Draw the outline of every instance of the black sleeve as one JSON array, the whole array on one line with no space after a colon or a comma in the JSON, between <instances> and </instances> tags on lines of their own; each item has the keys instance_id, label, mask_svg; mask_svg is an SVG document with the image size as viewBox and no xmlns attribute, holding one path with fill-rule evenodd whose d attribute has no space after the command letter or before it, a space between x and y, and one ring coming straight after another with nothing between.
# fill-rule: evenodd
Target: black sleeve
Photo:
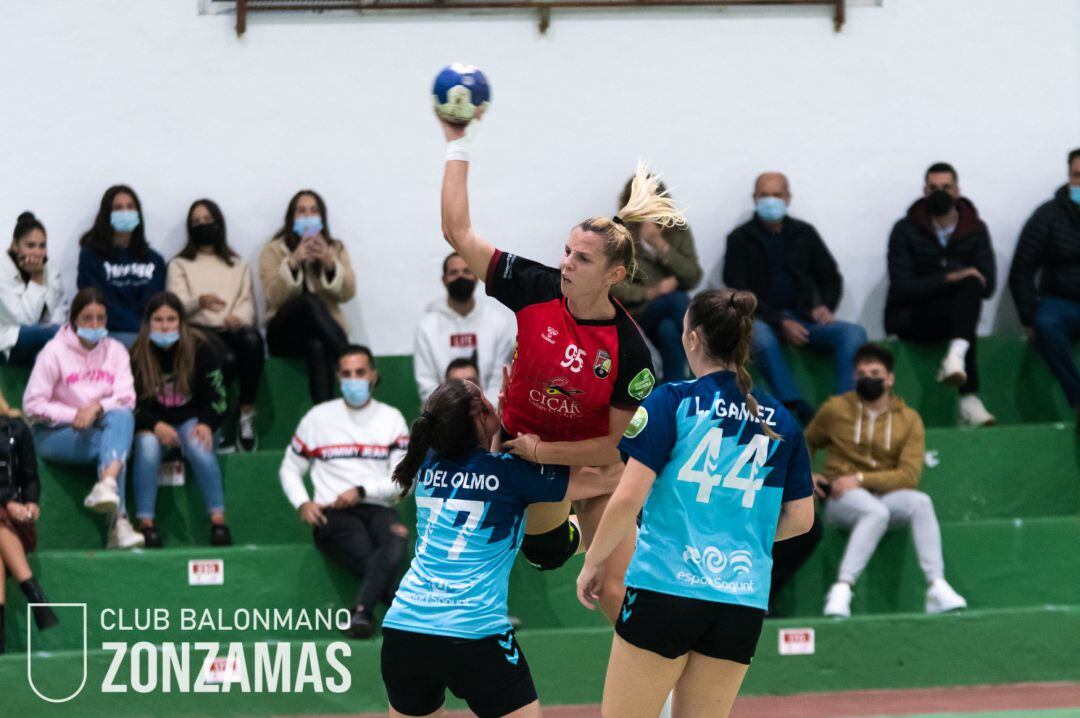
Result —
<instances>
[{"instance_id":1,"label":"black sleeve","mask_svg":"<svg viewBox=\"0 0 1080 718\"><path fill-rule=\"evenodd\" d=\"M992 296L996 288L996 261L988 229L984 225L976 238L974 254L972 258L972 265L982 273L986 280L986 285L983 290L983 297L988 298Z\"/></svg>"},{"instance_id":2,"label":"black sleeve","mask_svg":"<svg viewBox=\"0 0 1080 718\"><path fill-rule=\"evenodd\" d=\"M1009 285L1023 326L1031 326L1038 306L1038 295L1036 281L1036 276L1045 260L1046 252L1049 236L1049 223L1041 207L1031 217L1024 226L1020 236L1010 270Z\"/></svg>"},{"instance_id":3,"label":"black sleeve","mask_svg":"<svg viewBox=\"0 0 1080 718\"><path fill-rule=\"evenodd\" d=\"M18 451L18 474L17 481L21 484L20 497L22 503L40 503L40 486L35 448L30 430L22 420L13 421L12 428Z\"/></svg>"},{"instance_id":4,"label":"black sleeve","mask_svg":"<svg viewBox=\"0 0 1080 718\"><path fill-rule=\"evenodd\" d=\"M835 311L842 296L842 277L838 270L835 260L814 227L808 225L813 249L812 254L812 271L819 293L818 301L826 306L831 311Z\"/></svg>"},{"instance_id":5,"label":"black sleeve","mask_svg":"<svg viewBox=\"0 0 1080 718\"><path fill-rule=\"evenodd\" d=\"M628 315L620 311L617 326L619 345L619 357L618 370L611 398L611 404L614 408L633 410L649 395L656 383L650 353L639 328Z\"/></svg>"},{"instance_id":6,"label":"black sleeve","mask_svg":"<svg viewBox=\"0 0 1080 718\"><path fill-rule=\"evenodd\" d=\"M207 341L202 341L197 349L195 373L192 384L193 401L195 405L199 423L205 424L213 430L220 428L227 406L227 402L221 363L217 353Z\"/></svg>"},{"instance_id":7,"label":"black sleeve","mask_svg":"<svg viewBox=\"0 0 1080 718\"><path fill-rule=\"evenodd\" d=\"M489 265L485 281L486 293L516 313L529 305L545 302L562 297L559 270L515 255L496 250Z\"/></svg>"},{"instance_id":8,"label":"black sleeve","mask_svg":"<svg viewBox=\"0 0 1080 718\"><path fill-rule=\"evenodd\" d=\"M134 428L135 432L140 432L147 431L152 432L157 423L161 420L160 407L154 394L147 396L138 395L138 381L136 378L136 388L137 394L134 415L135 424ZM134 375L136 369L133 361L132 371Z\"/></svg>"},{"instance_id":9,"label":"black sleeve","mask_svg":"<svg viewBox=\"0 0 1080 718\"><path fill-rule=\"evenodd\" d=\"M944 271L921 275L917 270L913 251L905 225L905 220L901 220L894 227L889 240L887 259L891 295L898 301L908 303L930 298L941 292L947 284Z\"/></svg>"},{"instance_id":10,"label":"black sleeve","mask_svg":"<svg viewBox=\"0 0 1080 718\"><path fill-rule=\"evenodd\" d=\"M758 304L755 314L757 318L774 327L779 326L782 316L781 312L764 302L761 296L752 286L749 278L751 273L747 251L748 242L741 237L741 228L737 228L727 237L723 273L723 283L729 289L755 292L758 296Z\"/></svg>"}]
</instances>

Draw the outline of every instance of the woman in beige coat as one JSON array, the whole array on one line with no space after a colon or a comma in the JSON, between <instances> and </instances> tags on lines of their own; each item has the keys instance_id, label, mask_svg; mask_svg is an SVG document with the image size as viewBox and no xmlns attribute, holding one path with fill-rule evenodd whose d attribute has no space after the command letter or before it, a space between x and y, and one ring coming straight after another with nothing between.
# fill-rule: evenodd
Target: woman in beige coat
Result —
<instances>
[{"instance_id":1,"label":"woman in beige coat","mask_svg":"<svg viewBox=\"0 0 1080 718\"><path fill-rule=\"evenodd\" d=\"M347 334L348 329L340 305L355 296L355 276L344 244L330 235L325 202L313 190L301 190L289 202L284 225L261 251L259 265L260 277L266 301L266 334L270 355L285 357L306 357L308 364L310 393L313 402L319 403L333 398L336 378L335 365L338 356L348 343Z\"/></svg>"}]
</instances>

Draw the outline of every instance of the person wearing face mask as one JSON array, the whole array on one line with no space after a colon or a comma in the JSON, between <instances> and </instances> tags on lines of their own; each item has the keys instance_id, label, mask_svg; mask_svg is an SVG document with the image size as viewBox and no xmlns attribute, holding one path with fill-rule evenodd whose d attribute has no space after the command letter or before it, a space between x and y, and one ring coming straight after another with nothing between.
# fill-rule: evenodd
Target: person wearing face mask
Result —
<instances>
[{"instance_id":1,"label":"person wearing face mask","mask_svg":"<svg viewBox=\"0 0 1080 718\"><path fill-rule=\"evenodd\" d=\"M346 633L355 638L370 638L374 631L374 611L380 603L389 605L397 589L400 565L408 532L394 508L403 493L392 481L393 470L405 455L408 445L408 428L399 410L372 398L372 392L379 380L373 354L366 346L347 345L338 360L337 375L343 398L320 403L308 411L299 424L279 470L281 485L288 500L298 512L300 520L312 526L316 547L355 576L360 583L352 609L352 622ZM313 499L305 487L304 476L309 473L315 493Z\"/></svg>"},{"instance_id":2,"label":"person wearing face mask","mask_svg":"<svg viewBox=\"0 0 1080 718\"><path fill-rule=\"evenodd\" d=\"M722 273L719 265L713 273L709 286L722 286L753 292L759 300L753 339L755 359L773 393L804 425L812 419L814 411L797 385L782 350L783 345L833 350L835 357L836 393L852 389L852 358L856 349L868 340L861 326L836 319L835 312L841 298L843 281L833 257L813 226L787 214L792 197L787 178L779 172L766 172L757 177L754 190L755 214L749 221L737 228L728 236Z\"/></svg>"},{"instance_id":3,"label":"person wearing face mask","mask_svg":"<svg viewBox=\"0 0 1080 718\"><path fill-rule=\"evenodd\" d=\"M163 258L148 245L141 203L133 189L125 185L114 185L104 193L93 226L81 237L77 279L78 288L96 287L104 295L108 312L110 336L130 348L138 333L145 305L149 298L165 289L166 272Z\"/></svg>"},{"instance_id":4,"label":"person wearing face mask","mask_svg":"<svg viewBox=\"0 0 1080 718\"><path fill-rule=\"evenodd\" d=\"M703 275L690 226L664 228L652 222L641 222L630 226L635 242L637 265L636 271L624 281L612 287L612 294L631 314L660 354L662 369L659 383L685 380L688 376L686 357L681 343L682 321L690 301L688 292L698 285ZM625 206L629 202L633 178L627 181L619 200L619 207ZM658 182L658 191L668 193L664 183Z\"/></svg>"},{"instance_id":5,"label":"person wearing face mask","mask_svg":"<svg viewBox=\"0 0 1080 718\"><path fill-rule=\"evenodd\" d=\"M164 541L155 524L155 510L158 488L158 474L163 454L170 449L178 451L191 468L202 495L211 526L210 546L232 545L231 533L226 523L221 471L215 452L216 438L226 407L224 379L219 356L200 331L188 325L182 300L170 292L162 292L148 302L139 335L132 350L132 366L137 396L133 466L137 527L144 537L147 548L160 548Z\"/></svg>"},{"instance_id":6,"label":"person wearing face mask","mask_svg":"<svg viewBox=\"0 0 1080 718\"><path fill-rule=\"evenodd\" d=\"M1072 357L1071 342L1080 332L1080 147L1068 154L1068 182L1057 190L1053 199L1040 206L1024 225L1010 269L1009 285L1022 322L1030 338L1049 366L1060 384L1071 407L1078 412L1077 428L1080 432L1080 371Z\"/></svg>"},{"instance_id":7,"label":"person wearing face mask","mask_svg":"<svg viewBox=\"0 0 1080 718\"><path fill-rule=\"evenodd\" d=\"M925 173L924 195L909 208L906 216L894 225L888 244L888 264L889 284L884 320L886 332L916 343L948 341L948 346L937 373L937 381L958 387L960 418L964 425L974 427L993 425L995 418L985 407L978 396L979 374L976 357L977 331L983 301L993 295L996 281L996 262L988 229L970 200L962 196L955 168L946 163L935 163Z\"/></svg>"},{"instance_id":8,"label":"person wearing face mask","mask_svg":"<svg viewBox=\"0 0 1080 718\"><path fill-rule=\"evenodd\" d=\"M825 616L850 617L853 587L888 528L910 525L919 562L927 583L925 612L940 613L966 608L966 601L945 581L940 530L931 498L917 489L924 463L925 431L919 414L891 391L895 383L893 355L887 349L869 343L855 352L855 390L831 398L823 405L804 433L810 452L826 449L827 457L824 473L814 475L815 493L826 501L825 514L828 523L851 530L837 579L827 594L824 612Z\"/></svg>"},{"instance_id":9,"label":"person wearing face mask","mask_svg":"<svg viewBox=\"0 0 1080 718\"><path fill-rule=\"evenodd\" d=\"M36 356L46 343L51 340L64 322L67 309L60 275L53 265L48 264L45 227L31 212L24 212L18 216L11 246L6 254L0 255L0 364L25 365L32 364Z\"/></svg>"},{"instance_id":10,"label":"person wearing face mask","mask_svg":"<svg viewBox=\"0 0 1080 718\"><path fill-rule=\"evenodd\" d=\"M236 435L237 447L247 453L257 449L255 425L255 401L265 362L265 348L256 324L254 293L250 267L229 247L223 213L216 203L208 199L198 199L191 205L187 218L187 246L168 264L167 289L181 299L189 323L203 331L205 335L221 342L215 342L222 356L226 384L238 377L239 387L239 408Z\"/></svg>"},{"instance_id":11,"label":"person wearing face mask","mask_svg":"<svg viewBox=\"0 0 1080 718\"><path fill-rule=\"evenodd\" d=\"M321 196L311 190L302 190L293 196L288 205L283 226L260 253L259 272L266 303L265 319L267 344L271 355L285 357L305 357L308 364L310 396L315 404L330 400L335 393L334 368L336 359L348 344L348 326L340 306L354 297L356 290L355 276L344 243L332 237L328 224L326 206Z\"/></svg>"},{"instance_id":12,"label":"person wearing face mask","mask_svg":"<svg viewBox=\"0 0 1080 718\"><path fill-rule=\"evenodd\" d=\"M38 457L55 463L80 466L97 465L96 482L84 501L86 508L109 516L108 548L135 548L143 545L144 538L132 529L125 512L125 468L133 437L135 394L128 353L122 344L108 336L105 299L100 289L88 288L78 292L72 301L68 321L38 354L23 397L24 412L31 425Z\"/></svg>"},{"instance_id":13,"label":"person wearing face mask","mask_svg":"<svg viewBox=\"0 0 1080 718\"><path fill-rule=\"evenodd\" d=\"M445 371L453 360L470 358L480 369L480 383L489 401L496 405L502 385L501 368L513 360L516 336L513 315L501 306L474 297L478 279L462 257L452 252L443 262L442 282L447 291L446 298L432 301L418 324L414 345L414 373L422 403L443 380Z\"/></svg>"}]
</instances>

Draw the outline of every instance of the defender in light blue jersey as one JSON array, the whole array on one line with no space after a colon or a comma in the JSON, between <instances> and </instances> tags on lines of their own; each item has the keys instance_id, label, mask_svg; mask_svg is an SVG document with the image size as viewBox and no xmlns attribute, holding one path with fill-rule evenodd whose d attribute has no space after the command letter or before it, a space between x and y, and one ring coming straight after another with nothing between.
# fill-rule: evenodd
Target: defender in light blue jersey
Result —
<instances>
[{"instance_id":1,"label":"defender in light blue jersey","mask_svg":"<svg viewBox=\"0 0 1080 718\"><path fill-rule=\"evenodd\" d=\"M510 571L523 539L526 506L533 503L569 500L612 490L611 479L600 472L582 472L570 482L568 466L540 466L506 454L489 453L486 449L500 433L499 416L475 383L448 381L431 394L420 417L413 423L408 453L395 470L393 479L405 489L414 488L417 507L417 543L414 557L383 622L382 674L389 698L391 717L441 715L446 689L465 700L479 718L532 718L540 715L536 692L527 664L506 614Z\"/></svg>"},{"instance_id":2,"label":"defender in light blue jersey","mask_svg":"<svg viewBox=\"0 0 1080 718\"><path fill-rule=\"evenodd\" d=\"M601 714L607 718L655 718L674 687L672 716L727 716L756 648L770 591L773 543L808 531L813 521L813 492L809 457L799 425L778 400L753 391L747 368L756 299L752 293L717 289L695 296L684 320L683 345L696 380L660 386L642 403L619 445L628 465L606 510L578 581L578 598L590 609L601 593L609 554L641 511L641 525L635 552L626 576L626 590L618 622L604 692Z\"/></svg>"}]
</instances>

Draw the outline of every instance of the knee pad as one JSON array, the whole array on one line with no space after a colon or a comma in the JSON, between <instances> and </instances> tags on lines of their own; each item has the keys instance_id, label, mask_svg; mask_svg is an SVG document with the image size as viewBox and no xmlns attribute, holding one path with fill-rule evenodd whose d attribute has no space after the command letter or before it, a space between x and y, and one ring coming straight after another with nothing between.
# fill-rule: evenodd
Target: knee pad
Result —
<instances>
[{"instance_id":1,"label":"knee pad","mask_svg":"<svg viewBox=\"0 0 1080 718\"><path fill-rule=\"evenodd\" d=\"M542 534L530 535L526 534L522 543L522 553L528 562L535 568L541 571L554 570L564 565L576 552L581 540L580 533L577 528L568 518L563 524L551 531Z\"/></svg>"}]
</instances>

